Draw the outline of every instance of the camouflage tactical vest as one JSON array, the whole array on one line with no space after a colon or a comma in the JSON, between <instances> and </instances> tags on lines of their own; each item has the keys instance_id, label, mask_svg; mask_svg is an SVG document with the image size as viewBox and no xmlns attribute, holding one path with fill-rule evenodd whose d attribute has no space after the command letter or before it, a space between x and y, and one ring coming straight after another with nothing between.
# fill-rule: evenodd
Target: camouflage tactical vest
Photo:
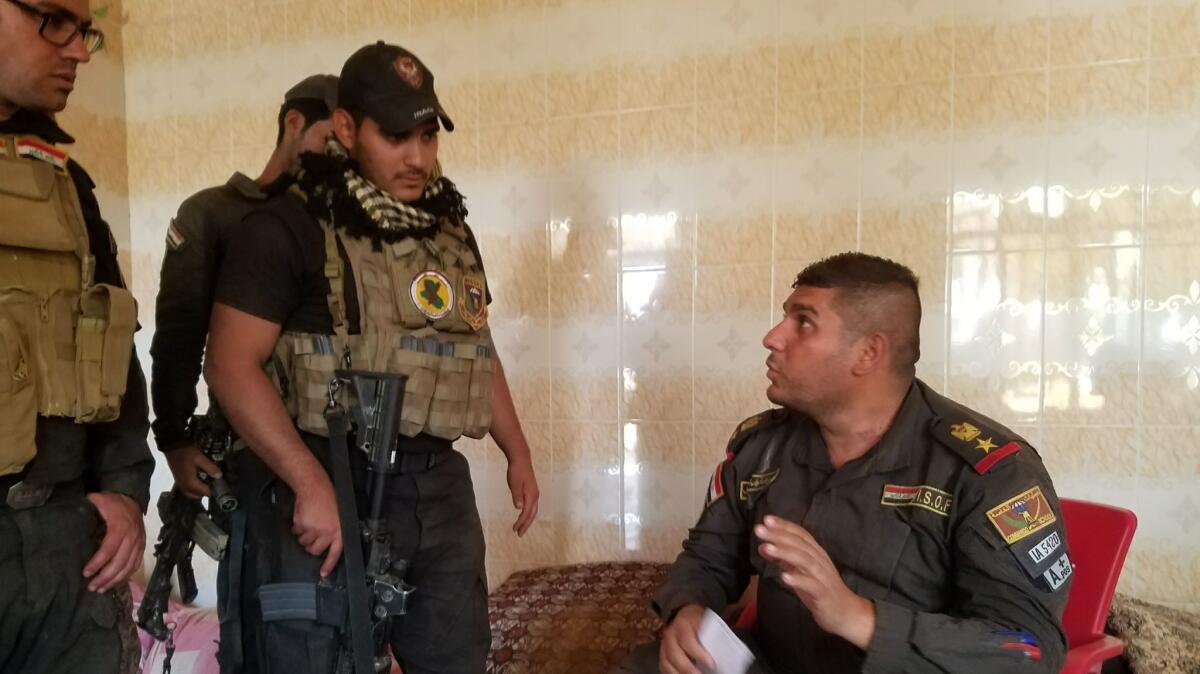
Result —
<instances>
[{"instance_id":1,"label":"camouflage tactical vest","mask_svg":"<svg viewBox=\"0 0 1200 674\"><path fill-rule=\"evenodd\" d=\"M279 339L269 368L288 410L301 430L328 436L324 414L335 369L349 368L408 375L399 431L410 438L422 432L452 441L463 435L481 439L490 429L494 348L487 322L487 287L483 268L467 241L466 228L444 224L432 239L406 238L374 250L370 240L348 236L322 222L325 235L325 274L332 290L327 299L334 324L334 335L286 332ZM338 249L339 241L346 254L359 300L360 334L349 336L344 303L345 270Z\"/></svg>"},{"instance_id":2,"label":"camouflage tactical vest","mask_svg":"<svg viewBox=\"0 0 1200 674\"><path fill-rule=\"evenodd\" d=\"M93 282L94 263L79 199L67 168L67 156L40 139L27 136L0 136L0 475L18 473L34 458L37 416L73 418L78 423L104 422L117 418L125 390L136 322L136 306L132 294L124 288Z\"/></svg>"}]
</instances>

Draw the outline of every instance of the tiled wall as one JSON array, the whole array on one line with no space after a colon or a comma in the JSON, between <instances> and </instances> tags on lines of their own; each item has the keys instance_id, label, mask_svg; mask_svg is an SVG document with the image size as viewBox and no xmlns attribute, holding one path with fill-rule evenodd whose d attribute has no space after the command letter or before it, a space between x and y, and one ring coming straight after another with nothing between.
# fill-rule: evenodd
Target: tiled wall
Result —
<instances>
[{"instance_id":1,"label":"tiled wall","mask_svg":"<svg viewBox=\"0 0 1200 674\"><path fill-rule=\"evenodd\" d=\"M240 169L254 176L270 151L280 93L305 74L337 71L350 51L378 37L409 46L434 68L443 101L460 128L443 138L443 163L465 191L493 284L496 333L536 461L543 492L542 516L525 540L513 537L503 458L493 445L467 443L487 532L492 582L520 567L594 559L670 559L700 507L705 483L735 422L765 407L762 339L801 266L832 251L858 249L897 257L922 275L926 310L920 375L940 389L1016 427L1041 449L1062 494L1133 506L1142 521L1122 587L1149 599L1197 608L1200 602L1200 299L1200 41L1200 2L1181 0L865 0L593 0L325 0L126 0L124 33L129 197L134 277L148 334L166 223L183 197Z\"/></svg>"},{"instance_id":2,"label":"tiled wall","mask_svg":"<svg viewBox=\"0 0 1200 674\"><path fill-rule=\"evenodd\" d=\"M126 137L124 54L122 35L122 0L94 0L92 4L94 25L105 34L105 48L80 68L75 91L69 99L68 107L56 118L60 125L76 139L77 143L64 149L87 170L97 184L96 192L104 217L111 227L119 245L122 266L128 277L131 269L130 247L129 190Z\"/></svg>"}]
</instances>

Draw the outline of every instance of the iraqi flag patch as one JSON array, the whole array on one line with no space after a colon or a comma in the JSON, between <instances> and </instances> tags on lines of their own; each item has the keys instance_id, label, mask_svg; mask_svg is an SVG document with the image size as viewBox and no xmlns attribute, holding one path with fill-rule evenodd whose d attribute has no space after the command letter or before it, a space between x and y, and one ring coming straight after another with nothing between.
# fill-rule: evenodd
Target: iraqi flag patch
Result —
<instances>
[{"instance_id":1,"label":"iraqi flag patch","mask_svg":"<svg viewBox=\"0 0 1200 674\"><path fill-rule=\"evenodd\" d=\"M186 242L185 238L179 230L173 218L169 225L166 237L166 241L167 245L170 250L177 250L183 246Z\"/></svg>"},{"instance_id":2,"label":"iraqi flag patch","mask_svg":"<svg viewBox=\"0 0 1200 674\"><path fill-rule=\"evenodd\" d=\"M723 482L723 468L727 461L733 458L733 453L727 453L726 460L718 464L710 481L709 488L706 497L705 508L724 497L725 493Z\"/></svg>"},{"instance_id":3,"label":"iraqi flag patch","mask_svg":"<svg viewBox=\"0 0 1200 674\"><path fill-rule=\"evenodd\" d=\"M50 145L35 139L27 138L21 138L16 141L16 150L19 157L26 157L49 163L58 169L65 171L67 166L68 155Z\"/></svg>"}]
</instances>

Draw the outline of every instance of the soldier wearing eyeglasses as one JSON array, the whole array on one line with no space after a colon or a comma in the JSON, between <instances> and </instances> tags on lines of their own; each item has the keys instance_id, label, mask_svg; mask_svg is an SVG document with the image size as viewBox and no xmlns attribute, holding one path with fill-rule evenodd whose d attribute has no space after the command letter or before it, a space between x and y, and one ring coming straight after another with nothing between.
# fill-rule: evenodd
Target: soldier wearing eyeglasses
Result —
<instances>
[{"instance_id":1,"label":"soldier wearing eyeglasses","mask_svg":"<svg viewBox=\"0 0 1200 674\"><path fill-rule=\"evenodd\" d=\"M123 665L121 625L128 624L126 581L140 566L145 542L143 523L154 462L147 445L148 419L145 384L132 346L137 322L135 301L122 282L112 234L101 216L90 177L65 151L73 139L52 118L65 107L79 69L103 44L103 35L91 25L88 0L0 0L0 481L0 671L39 674L82 671L113 674Z\"/></svg>"}]
</instances>

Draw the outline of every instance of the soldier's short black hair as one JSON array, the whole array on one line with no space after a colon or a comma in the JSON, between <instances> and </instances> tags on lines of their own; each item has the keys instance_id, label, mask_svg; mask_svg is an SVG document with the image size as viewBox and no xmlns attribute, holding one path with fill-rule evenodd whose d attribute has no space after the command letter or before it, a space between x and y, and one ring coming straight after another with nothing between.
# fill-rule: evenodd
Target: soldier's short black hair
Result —
<instances>
[{"instance_id":1,"label":"soldier's short black hair","mask_svg":"<svg viewBox=\"0 0 1200 674\"><path fill-rule=\"evenodd\" d=\"M919 293L919 279L910 268L893 260L858 252L845 252L828 257L809 265L798 274L791 287L811 287L837 290L832 305L846 327L848 338L855 340L865 335L879 332L887 335L891 344L892 357L898 372L912 376L920 356L920 338L919 333L922 311Z\"/></svg>"},{"instance_id":2,"label":"soldier's short black hair","mask_svg":"<svg viewBox=\"0 0 1200 674\"><path fill-rule=\"evenodd\" d=\"M329 119L333 112L323 100L312 98L299 98L287 101L281 106L278 116L278 130L276 148L281 143L285 132L284 122L288 112L294 110L300 113L305 119L304 132L317 123Z\"/></svg>"}]
</instances>

